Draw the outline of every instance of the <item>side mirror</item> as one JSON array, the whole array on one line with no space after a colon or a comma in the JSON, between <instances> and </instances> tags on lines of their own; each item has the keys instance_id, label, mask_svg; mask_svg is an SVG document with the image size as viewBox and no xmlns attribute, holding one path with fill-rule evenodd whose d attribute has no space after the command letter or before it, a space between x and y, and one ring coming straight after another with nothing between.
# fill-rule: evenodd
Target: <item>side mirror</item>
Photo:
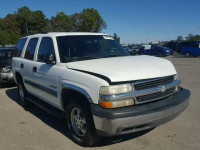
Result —
<instances>
[{"instance_id":1,"label":"side mirror","mask_svg":"<svg viewBox=\"0 0 200 150\"><path fill-rule=\"evenodd\" d=\"M54 54L50 54L46 61L46 64L55 64L56 62L55 55Z\"/></svg>"}]
</instances>

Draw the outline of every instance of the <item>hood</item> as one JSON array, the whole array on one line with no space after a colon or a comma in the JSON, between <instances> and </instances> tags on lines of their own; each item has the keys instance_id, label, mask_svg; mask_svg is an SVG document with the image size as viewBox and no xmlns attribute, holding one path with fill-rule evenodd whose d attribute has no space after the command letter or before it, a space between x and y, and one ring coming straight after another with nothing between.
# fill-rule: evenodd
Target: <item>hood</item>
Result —
<instances>
[{"instance_id":1,"label":"hood","mask_svg":"<svg viewBox=\"0 0 200 150\"><path fill-rule=\"evenodd\" d=\"M87 72L96 74L107 77L108 78L113 82L117 82L128 81L146 79L160 77L176 74L176 71L174 67L170 61L161 58L149 56L126 56L122 57L118 57L106 58L89 60L73 62L67 63L67 67L70 69L73 69Z\"/></svg>"},{"instance_id":2,"label":"hood","mask_svg":"<svg viewBox=\"0 0 200 150\"><path fill-rule=\"evenodd\" d=\"M5 60L0 60L0 66L11 66L12 60L10 59L3 59Z\"/></svg>"}]
</instances>

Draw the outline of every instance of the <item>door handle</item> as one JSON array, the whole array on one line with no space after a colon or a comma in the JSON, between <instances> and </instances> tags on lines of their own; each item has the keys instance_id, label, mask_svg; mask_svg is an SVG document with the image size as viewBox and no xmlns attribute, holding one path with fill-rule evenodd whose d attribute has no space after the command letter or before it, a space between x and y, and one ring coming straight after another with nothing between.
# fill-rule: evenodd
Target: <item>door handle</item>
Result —
<instances>
[{"instance_id":1,"label":"door handle","mask_svg":"<svg viewBox=\"0 0 200 150\"><path fill-rule=\"evenodd\" d=\"M20 67L22 70L24 68L24 64L21 64Z\"/></svg>"},{"instance_id":2,"label":"door handle","mask_svg":"<svg viewBox=\"0 0 200 150\"><path fill-rule=\"evenodd\" d=\"M37 72L37 67L33 67L33 72Z\"/></svg>"}]
</instances>

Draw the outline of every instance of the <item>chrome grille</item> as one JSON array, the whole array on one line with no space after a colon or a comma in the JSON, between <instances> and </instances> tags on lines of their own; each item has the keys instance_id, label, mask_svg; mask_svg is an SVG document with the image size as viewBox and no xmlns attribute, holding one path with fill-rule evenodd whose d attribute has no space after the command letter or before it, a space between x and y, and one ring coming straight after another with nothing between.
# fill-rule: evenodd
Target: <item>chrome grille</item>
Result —
<instances>
[{"instance_id":1,"label":"chrome grille","mask_svg":"<svg viewBox=\"0 0 200 150\"><path fill-rule=\"evenodd\" d=\"M175 91L175 87L168 89L164 92L159 92L146 95L140 96L137 97L137 102L140 103L148 102L156 100L167 97L168 96L172 95Z\"/></svg>"},{"instance_id":2,"label":"chrome grille","mask_svg":"<svg viewBox=\"0 0 200 150\"><path fill-rule=\"evenodd\" d=\"M174 81L174 76L169 76L165 77L159 78L149 80L145 80L140 82L141 81L134 83L133 84L134 88L136 91L141 90L152 88L157 87L161 85L169 84L170 83Z\"/></svg>"}]
</instances>

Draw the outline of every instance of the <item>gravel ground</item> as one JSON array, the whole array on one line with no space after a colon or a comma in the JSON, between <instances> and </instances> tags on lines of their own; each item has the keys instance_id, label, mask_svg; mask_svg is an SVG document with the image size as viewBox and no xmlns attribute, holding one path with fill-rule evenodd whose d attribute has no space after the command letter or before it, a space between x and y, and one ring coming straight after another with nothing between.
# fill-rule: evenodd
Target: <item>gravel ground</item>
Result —
<instances>
[{"instance_id":1,"label":"gravel ground","mask_svg":"<svg viewBox=\"0 0 200 150\"><path fill-rule=\"evenodd\" d=\"M39 108L34 106L25 111L17 102L18 100L16 87L4 88L0 88L0 150L63 150L67 149L71 150L74 149L78 150L83 149L120 150L141 150L139 149L148 150L170 150L200 150L200 105L199 101L200 93L200 58L178 58L170 57L165 59L167 59L172 61L176 68L182 81L182 86L191 90L192 94L189 107L176 119L166 124L156 128L150 131L118 137L108 138L104 138L99 145L89 148L80 147L69 139L68 135L64 129L65 127L65 121L55 118Z\"/></svg>"}]
</instances>

